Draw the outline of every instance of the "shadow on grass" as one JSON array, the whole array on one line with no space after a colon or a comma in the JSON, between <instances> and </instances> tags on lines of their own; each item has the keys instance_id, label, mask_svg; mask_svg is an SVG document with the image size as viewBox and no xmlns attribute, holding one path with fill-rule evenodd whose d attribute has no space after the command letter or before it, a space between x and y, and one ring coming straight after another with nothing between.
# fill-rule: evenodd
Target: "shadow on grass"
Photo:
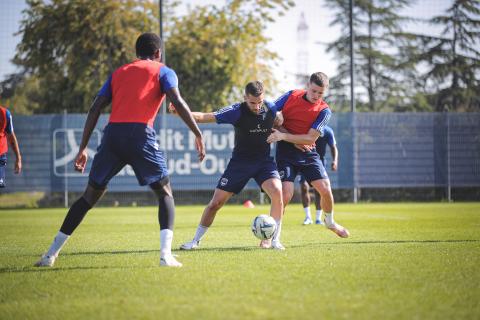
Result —
<instances>
[{"instance_id":1,"label":"shadow on grass","mask_svg":"<svg viewBox=\"0 0 480 320\"><path fill-rule=\"evenodd\" d=\"M159 267L155 266L108 266L88 267L84 266L74 267L44 267L40 268L32 266L14 267L0 268L0 274L7 273L22 273L55 272L64 271L87 270L110 270L115 269L119 270L136 269L142 268L143 269L155 269Z\"/></svg>"},{"instance_id":2,"label":"shadow on grass","mask_svg":"<svg viewBox=\"0 0 480 320\"><path fill-rule=\"evenodd\" d=\"M367 241L347 241L349 240L338 242L325 242L307 243L299 245L293 245L288 248L296 248L312 246L337 245L355 245L360 244L358 245L367 244L420 244L443 243L463 243L476 242L480 242L480 240L476 239L467 239L461 240L455 239L457 240L389 240L381 241L377 240Z\"/></svg>"}]
</instances>

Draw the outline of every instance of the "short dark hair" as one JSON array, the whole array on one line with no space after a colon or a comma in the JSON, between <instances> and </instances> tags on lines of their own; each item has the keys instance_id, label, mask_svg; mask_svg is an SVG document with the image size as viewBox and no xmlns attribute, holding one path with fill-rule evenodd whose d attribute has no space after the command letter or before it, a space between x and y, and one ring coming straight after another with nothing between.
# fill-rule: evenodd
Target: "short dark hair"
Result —
<instances>
[{"instance_id":1,"label":"short dark hair","mask_svg":"<svg viewBox=\"0 0 480 320\"><path fill-rule=\"evenodd\" d=\"M157 50L161 50L162 44L161 38L157 34L153 33L142 33L137 39L135 47L136 49L136 53L137 57L152 57Z\"/></svg>"},{"instance_id":2,"label":"short dark hair","mask_svg":"<svg viewBox=\"0 0 480 320\"><path fill-rule=\"evenodd\" d=\"M310 77L310 83L313 83L321 87L328 87L329 85L329 79L327 75L321 72L315 72L317 73L313 73Z\"/></svg>"},{"instance_id":3,"label":"short dark hair","mask_svg":"<svg viewBox=\"0 0 480 320\"><path fill-rule=\"evenodd\" d=\"M262 82L258 81L252 81L247 84L245 88L245 93L246 95L250 95L256 97L260 96L263 92L264 94L264 87Z\"/></svg>"}]
</instances>

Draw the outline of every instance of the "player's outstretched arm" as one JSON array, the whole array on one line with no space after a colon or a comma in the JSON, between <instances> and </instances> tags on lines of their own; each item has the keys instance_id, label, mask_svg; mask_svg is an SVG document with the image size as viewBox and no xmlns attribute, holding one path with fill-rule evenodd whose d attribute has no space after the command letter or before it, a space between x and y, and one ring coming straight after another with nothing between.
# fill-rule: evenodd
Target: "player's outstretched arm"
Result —
<instances>
[{"instance_id":1,"label":"player's outstretched arm","mask_svg":"<svg viewBox=\"0 0 480 320\"><path fill-rule=\"evenodd\" d=\"M195 135L195 142L199 160L202 161L205 156L205 147L203 142L203 138L200 130L190 109L187 104L183 99L180 94L177 88L174 87L169 90L166 93L167 96L172 103L176 111L176 112Z\"/></svg>"},{"instance_id":2,"label":"player's outstretched arm","mask_svg":"<svg viewBox=\"0 0 480 320\"><path fill-rule=\"evenodd\" d=\"M334 145L330 147L332 159L333 159L332 162L331 166L333 171L337 171L338 163L338 150L336 145Z\"/></svg>"},{"instance_id":3,"label":"player's outstretched arm","mask_svg":"<svg viewBox=\"0 0 480 320\"><path fill-rule=\"evenodd\" d=\"M20 173L22 168L22 160L21 155L16 136L12 130L12 133L8 134L7 135L8 139L16 158L14 171L16 175L17 174Z\"/></svg>"},{"instance_id":4,"label":"player's outstretched arm","mask_svg":"<svg viewBox=\"0 0 480 320\"><path fill-rule=\"evenodd\" d=\"M191 112L192 115L194 119L197 123L212 123L217 121L213 112L209 113L197 112ZM171 113L178 116L178 114L173 104L169 104L168 108Z\"/></svg>"},{"instance_id":5,"label":"player's outstretched arm","mask_svg":"<svg viewBox=\"0 0 480 320\"><path fill-rule=\"evenodd\" d=\"M311 128L307 134L293 134L280 131L272 128L272 132L267 139L267 143L271 143L283 140L294 144L305 145L313 145L321 133L316 130Z\"/></svg>"},{"instance_id":6,"label":"player's outstretched arm","mask_svg":"<svg viewBox=\"0 0 480 320\"><path fill-rule=\"evenodd\" d=\"M103 109L110 103L110 99L104 96L96 96L88 112L87 119L86 120L78 153L75 160L74 167L77 171L83 172L86 166L87 161L88 157L86 150L87 145L93 131L98 121L98 119Z\"/></svg>"}]
</instances>

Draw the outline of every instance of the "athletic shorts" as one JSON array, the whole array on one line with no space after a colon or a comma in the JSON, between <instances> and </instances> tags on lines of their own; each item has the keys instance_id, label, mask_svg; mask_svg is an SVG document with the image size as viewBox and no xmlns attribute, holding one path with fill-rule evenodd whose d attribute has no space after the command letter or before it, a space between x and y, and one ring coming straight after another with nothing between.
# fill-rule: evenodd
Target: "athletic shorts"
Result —
<instances>
[{"instance_id":1,"label":"athletic shorts","mask_svg":"<svg viewBox=\"0 0 480 320\"><path fill-rule=\"evenodd\" d=\"M160 150L154 130L145 124L139 123L110 123L105 128L102 140L93 161L89 177L89 183L92 187L101 189L105 188L110 180L126 165L130 165L133 169L140 185L148 185L162 179L168 175L166 163L163 153Z\"/></svg>"},{"instance_id":2,"label":"athletic shorts","mask_svg":"<svg viewBox=\"0 0 480 320\"><path fill-rule=\"evenodd\" d=\"M306 180L303 174L301 173L298 174L299 178L299 184L304 184L304 183ZM322 164L326 170L326 161L325 159L321 159Z\"/></svg>"},{"instance_id":3,"label":"athletic shorts","mask_svg":"<svg viewBox=\"0 0 480 320\"><path fill-rule=\"evenodd\" d=\"M282 181L288 181L293 182L298 174L302 174L307 182L310 183L313 181L320 179L328 179L328 176L324 166L317 153L311 153L300 158L277 157L277 164L279 173Z\"/></svg>"},{"instance_id":4,"label":"athletic shorts","mask_svg":"<svg viewBox=\"0 0 480 320\"><path fill-rule=\"evenodd\" d=\"M5 188L6 186L6 169L7 157L7 153L0 155L0 188Z\"/></svg>"},{"instance_id":5,"label":"athletic shorts","mask_svg":"<svg viewBox=\"0 0 480 320\"><path fill-rule=\"evenodd\" d=\"M251 178L255 179L256 183L260 186L265 181L272 178L280 179L276 164L273 158L261 159L253 161L251 160L244 160L231 158L225 171L219 180L216 188L237 194L242 190Z\"/></svg>"}]
</instances>

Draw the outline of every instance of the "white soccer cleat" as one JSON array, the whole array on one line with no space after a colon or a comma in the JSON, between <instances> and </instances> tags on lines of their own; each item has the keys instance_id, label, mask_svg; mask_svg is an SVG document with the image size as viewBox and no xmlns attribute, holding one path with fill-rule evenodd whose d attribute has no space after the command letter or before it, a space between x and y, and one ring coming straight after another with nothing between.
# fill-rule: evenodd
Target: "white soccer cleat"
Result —
<instances>
[{"instance_id":1,"label":"white soccer cleat","mask_svg":"<svg viewBox=\"0 0 480 320\"><path fill-rule=\"evenodd\" d=\"M56 258L57 257L53 256L42 255L42 256L34 265L34 266L39 267L51 267L54 265Z\"/></svg>"},{"instance_id":2,"label":"white soccer cleat","mask_svg":"<svg viewBox=\"0 0 480 320\"><path fill-rule=\"evenodd\" d=\"M192 240L192 241L187 242L181 245L180 248L182 250L192 250L197 249L200 245L200 241L196 241Z\"/></svg>"},{"instance_id":3,"label":"white soccer cleat","mask_svg":"<svg viewBox=\"0 0 480 320\"><path fill-rule=\"evenodd\" d=\"M304 223L303 221L303 225L308 225L312 224L312 222L311 218L307 218L309 217L305 218Z\"/></svg>"},{"instance_id":4,"label":"white soccer cleat","mask_svg":"<svg viewBox=\"0 0 480 320\"><path fill-rule=\"evenodd\" d=\"M166 255L160 258L160 266L171 267L182 267L183 264L178 261L170 254L171 255Z\"/></svg>"},{"instance_id":5,"label":"white soccer cleat","mask_svg":"<svg viewBox=\"0 0 480 320\"><path fill-rule=\"evenodd\" d=\"M271 248L275 250L281 250L281 251L285 250L285 247L278 241L272 241Z\"/></svg>"},{"instance_id":6,"label":"white soccer cleat","mask_svg":"<svg viewBox=\"0 0 480 320\"><path fill-rule=\"evenodd\" d=\"M338 235L339 237L344 238L348 238L350 234L348 230L342 226L336 223L330 224L332 225L327 225L325 221L325 223L326 227L330 230Z\"/></svg>"}]
</instances>

